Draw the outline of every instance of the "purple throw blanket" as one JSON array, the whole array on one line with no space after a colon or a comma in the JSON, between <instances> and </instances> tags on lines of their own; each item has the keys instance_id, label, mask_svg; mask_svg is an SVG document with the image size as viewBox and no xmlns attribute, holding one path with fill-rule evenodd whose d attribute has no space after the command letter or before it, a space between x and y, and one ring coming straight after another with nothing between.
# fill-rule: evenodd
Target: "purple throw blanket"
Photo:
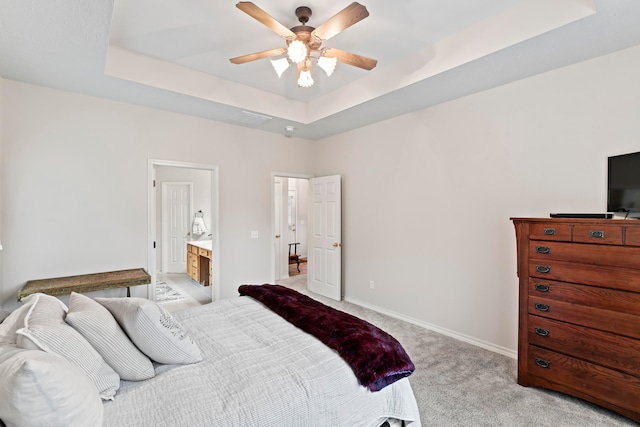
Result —
<instances>
[{"instance_id":1,"label":"purple throw blanket","mask_svg":"<svg viewBox=\"0 0 640 427\"><path fill-rule=\"evenodd\" d=\"M411 374L416 368L400 343L390 335L370 323L351 315L327 306L307 296L282 286L265 284L266 285L243 285L239 287L239 294L252 297L300 329L314 336L334 350L349 364L360 383L372 391L378 391L390 384Z\"/></svg>"}]
</instances>

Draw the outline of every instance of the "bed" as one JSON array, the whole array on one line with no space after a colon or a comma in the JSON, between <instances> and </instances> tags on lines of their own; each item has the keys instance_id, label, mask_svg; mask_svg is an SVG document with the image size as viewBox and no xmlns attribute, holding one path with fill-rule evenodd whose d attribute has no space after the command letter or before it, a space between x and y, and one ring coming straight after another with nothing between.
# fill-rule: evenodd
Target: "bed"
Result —
<instances>
[{"instance_id":1,"label":"bed","mask_svg":"<svg viewBox=\"0 0 640 427\"><path fill-rule=\"evenodd\" d=\"M117 391L111 398L100 402L103 413L101 424L106 427L141 426L315 426L373 427L390 424L417 427L421 425L417 405L407 377L399 378L377 391L372 391L360 383L351 366L332 349L315 337L301 330L251 296L241 296L172 313L171 319L198 349L201 360L194 363L176 364L159 363L151 358L153 367L152 378L135 381L120 380ZM4 339L0 336L0 375L11 351L18 351L10 340L11 328L4 327ZM0 403L0 418L7 413L6 404ZM145 306L159 307L145 299Z\"/></svg>"}]
</instances>

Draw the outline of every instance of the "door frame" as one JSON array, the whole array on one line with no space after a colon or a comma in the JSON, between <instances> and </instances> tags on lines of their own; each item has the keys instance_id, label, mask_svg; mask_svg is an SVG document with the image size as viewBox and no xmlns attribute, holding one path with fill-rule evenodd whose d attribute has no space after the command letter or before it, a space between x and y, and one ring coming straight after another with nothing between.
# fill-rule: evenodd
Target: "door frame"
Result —
<instances>
[{"instance_id":1,"label":"door frame","mask_svg":"<svg viewBox=\"0 0 640 427\"><path fill-rule=\"evenodd\" d=\"M151 282L147 289L147 298L151 300L155 300L155 285L157 277L156 272L157 268L156 263L156 244L157 240L156 231L156 200L155 177L156 167L163 166L170 167L194 169L207 170L211 172L211 189L212 193L211 204L212 219L211 224L213 263L213 282L211 285L211 292L212 302L220 299L220 264L219 219L219 167L216 165L195 163L156 159L148 159L147 166L147 183L148 195L147 193L148 226L147 235L148 233L147 271L151 277Z\"/></svg>"},{"instance_id":2,"label":"door frame","mask_svg":"<svg viewBox=\"0 0 640 427\"><path fill-rule=\"evenodd\" d=\"M271 239L275 238L276 231L275 226L275 178L277 177L288 178L305 179L309 180L315 177L314 175L297 173L275 172L271 172L270 184L271 198L270 196L271 204ZM275 283L276 263L275 243L271 245L271 283ZM307 229L307 242L308 240L309 228ZM307 268L312 268L309 264Z\"/></svg>"},{"instance_id":3,"label":"door frame","mask_svg":"<svg viewBox=\"0 0 640 427\"><path fill-rule=\"evenodd\" d=\"M161 226L162 234L162 245L161 270L165 275L168 271L169 257L169 251L165 250L169 247L168 242L167 230L169 225L169 221L167 197L167 190L170 185L178 185L187 186L189 189L189 204L187 218L191 218L193 214L193 182L181 182L178 181L174 182L162 182L161 196L162 222Z\"/></svg>"}]
</instances>

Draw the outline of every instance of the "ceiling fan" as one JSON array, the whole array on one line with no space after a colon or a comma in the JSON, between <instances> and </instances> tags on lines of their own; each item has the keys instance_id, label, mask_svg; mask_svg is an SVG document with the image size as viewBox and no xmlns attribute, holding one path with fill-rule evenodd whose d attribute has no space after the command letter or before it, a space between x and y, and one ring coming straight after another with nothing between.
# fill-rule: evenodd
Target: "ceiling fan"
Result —
<instances>
[{"instance_id":1,"label":"ceiling fan","mask_svg":"<svg viewBox=\"0 0 640 427\"><path fill-rule=\"evenodd\" d=\"M306 25L313 11L307 6L298 7L295 12L296 16L301 24L288 29L252 2L238 2L236 7L286 39L287 47L277 48L232 58L230 62L240 64L264 58L286 55L285 57L271 61L279 77L288 68L291 63L296 63L298 70L298 85L302 87L310 87L313 83L311 65L313 60L330 76L338 62L368 70L373 69L377 64L377 60L358 55L335 48L322 47L322 43L370 15L366 7L356 2L352 3L317 28Z\"/></svg>"}]
</instances>

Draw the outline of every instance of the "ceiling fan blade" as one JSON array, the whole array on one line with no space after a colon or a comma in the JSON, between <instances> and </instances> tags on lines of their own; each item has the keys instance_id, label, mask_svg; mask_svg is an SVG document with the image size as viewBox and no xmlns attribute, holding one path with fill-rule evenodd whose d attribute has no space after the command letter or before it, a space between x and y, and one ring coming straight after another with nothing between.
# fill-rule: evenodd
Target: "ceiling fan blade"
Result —
<instances>
[{"instance_id":1,"label":"ceiling fan blade","mask_svg":"<svg viewBox=\"0 0 640 427\"><path fill-rule=\"evenodd\" d=\"M256 60L279 55L285 54L288 50L285 48L277 48L268 50L254 53L233 58L230 59L230 62L236 64L241 64Z\"/></svg>"},{"instance_id":2,"label":"ceiling fan blade","mask_svg":"<svg viewBox=\"0 0 640 427\"><path fill-rule=\"evenodd\" d=\"M321 40L327 40L370 15L366 7L356 2L353 2L348 6L311 32L313 37L315 37Z\"/></svg>"},{"instance_id":3,"label":"ceiling fan blade","mask_svg":"<svg viewBox=\"0 0 640 427\"><path fill-rule=\"evenodd\" d=\"M367 70L373 69L377 64L377 60L358 55L338 49L334 48L328 48L324 50L324 56L331 58L334 57L340 62Z\"/></svg>"},{"instance_id":4,"label":"ceiling fan blade","mask_svg":"<svg viewBox=\"0 0 640 427\"><path fill-rule=\"evenodd\" d=\"M289 38L295 38L296 35L292 31L281 24L263 10L251 2L238 2L236 7L260 22L282 37Z\"/></svg>"}]
</instances>

